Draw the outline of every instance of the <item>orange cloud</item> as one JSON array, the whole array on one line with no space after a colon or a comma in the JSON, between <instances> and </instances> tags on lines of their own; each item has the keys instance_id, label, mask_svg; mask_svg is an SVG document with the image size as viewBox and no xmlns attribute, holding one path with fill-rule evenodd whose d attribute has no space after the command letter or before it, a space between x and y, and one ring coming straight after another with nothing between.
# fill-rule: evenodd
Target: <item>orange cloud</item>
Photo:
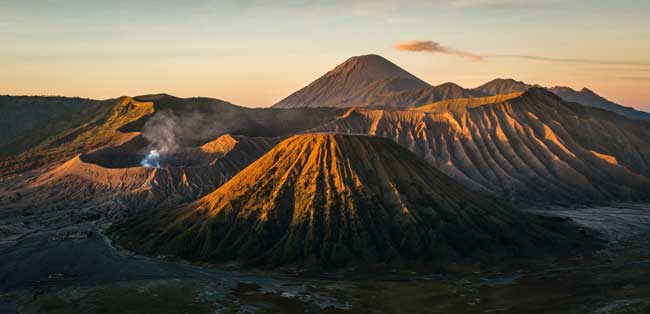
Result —
<instances>
[{"instance_id":1,"label":"orange cloud","mask_svg":"<svg viewBox=\"0 0 650 314\"><path fill-rule=\"evenodd\" d=\"M461 57L468 59L476 62L481 61L485 58L480 55L448 47L443 46L437 42L429 41L408 41L410 42L398 43L395 44L395 49L399 51L420 52L438 53L443 54Z\"/></svg>"},{"instance_id":2,"label":"orange cloud","mask_svg":"<svg viewBox=\"0 0 650 314\"><path fill-rule=\"evenodd\" d=\"M439 43L432 41L428 41L414 40L395 44L395 49L399 51L437 53L462 57L474 61L482 61L487 59L502 58L549 62L573 63L577 63L599 65L613 65L634 66L638 67L636 71L647 71L650 66L650 62L640 61L610 60L600 60L577 58L562 58L541 56L512 54L491 54L481 55L444 46Z\"/></svg>"}]
</instances>

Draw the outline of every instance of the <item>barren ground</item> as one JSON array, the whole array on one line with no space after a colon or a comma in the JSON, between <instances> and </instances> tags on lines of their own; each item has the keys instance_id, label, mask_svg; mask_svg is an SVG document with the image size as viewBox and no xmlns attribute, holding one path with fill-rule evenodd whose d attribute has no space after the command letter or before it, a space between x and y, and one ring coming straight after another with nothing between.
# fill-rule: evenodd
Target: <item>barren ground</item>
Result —
<instances>
[{"instance_id":1,"label":"barren ground","mask_svg":"<svg viewBox=\"0 0 650 314\"><path fill-rule=\"evenodd\" d=\"M609 242L606 248L596 252L559 258L550 257L522 263L520 268L504 268L448 270L444 272L407 272L399 270L360 273L348 271L321 274L299 273L286 269L272 273L265 271L238 271L195 265L180 261L134 255L114 247L101 230L104 222L101 214L78 209L61 210L38 216L48 219L38 219L33 216L2 216L0 250L0 313L318 313L650 313L650 299L650 205L619 204L592 208L546 208L532 210L538 213L569 217L586 227L597 229Z\"/></svg>"}]
</instances>

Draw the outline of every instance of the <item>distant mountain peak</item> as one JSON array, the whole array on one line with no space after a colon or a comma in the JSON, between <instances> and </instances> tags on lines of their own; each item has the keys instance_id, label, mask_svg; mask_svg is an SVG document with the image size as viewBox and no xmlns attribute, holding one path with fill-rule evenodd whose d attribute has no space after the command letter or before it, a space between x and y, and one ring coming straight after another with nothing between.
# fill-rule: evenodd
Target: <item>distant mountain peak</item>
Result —
<instances>
[{"instance_id":1,"label":"distant mountain peak","mask_svg":"<svg viewBox=\"0 0 650 314\"><path fill-rule=\"evenodd\" d=\"M444 88L451 88L460 89L464 89L463 87L455 83L451 82L446 82L439 85L437 85L437 87Z\"/></svg>"},{"instance_id":2,"label":"distant mountain peak","mask_svg":"<svg viewBox=\"0 0 650 314\"><path fill-rule=\"evenodd\" d=\"M518 84L529 85L522 81L516 80L512 78L496 78L485 84Z\"/></svg>"},{"instance_id":3,"label":"distant mountain peak","mask_svg":"<svg viewBox=\"0 0 650 314\"><path fill-rule=\"evenodd\" d=\"M378 55L371 54L367 55L354 56L346 60L307 86L292 94L274 105L277 108L313 107L400 106L389 101L395 93L411 90L430 88L429 84L411 74L392 62Z\"/></svg>"},{"instance_id":4,"label":"distant mountain peak","mask_svg":"<svg viewBox=\"0 0 650 314\"><path fill-rule=\"evenodd\" d=\"M273 106L278 108L315 107L388 107L409 108L423 105L450 98L465 98L483 96L483 94L468 90L454 83L447 83L434 87L411 74L392 62L378 55L371 54L351 57L315 81L284 99Z\"/></svg>"},{"instance_id":5,"label":"distant mountain peak","mask_svg":"<svg viewBox=\"0 0 650 314\"><path fill-rule=\"evenodd\" d=\"M336 76L340 79L365 81L370 80L399 79L409 79L421 83L423 87L429 85L390 61L378 55L371 54L369 55L353 56L334 68L325 75L329 77Z\"/></svg>"},{"instance_id":6,"label":"distant mountain peak","mask_svg":"<svg viewBox=\"0 0 650 314\"><path fill-rule=\"evenodd\" d=\"M596 94L595 92L588 88L584 87L579 91L582 93Z\"/></svg>"},{"instance_id":7,"label":"distant mountain peak","mask_svg":"<svg viewBox=\"0 0 650 314\"><path fill-rule=\"evenodd\" d=\"M473 90L475 90L487 95L509 94L517 92L522 92L533 86L526 83L509 78L508 79L498 78L481 85Z\"/></svg>"},{"instance_id":8,"label":"distant mountain peak","mask_svg":"<svg viewBox=\"0 0 650 314\"><path fill-rule=\"evenodd\" d=\"M590 89L585 87L578 91L566 86L556 86L548 89L565 100L571 102L575 102L587 106L607 110L634 120L650 120L650 113L637 110L631 107L628 107L617 104L599 95Z\"/></svg>"}]
</instances>

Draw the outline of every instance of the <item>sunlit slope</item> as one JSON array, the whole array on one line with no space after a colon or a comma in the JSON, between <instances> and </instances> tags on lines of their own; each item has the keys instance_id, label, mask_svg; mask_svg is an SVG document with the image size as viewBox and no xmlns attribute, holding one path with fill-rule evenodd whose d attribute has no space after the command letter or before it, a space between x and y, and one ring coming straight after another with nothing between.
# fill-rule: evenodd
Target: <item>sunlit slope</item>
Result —
<instances>
[{"instance_id":1,"label":"sunlit slope","mask_svg":"<svg viewBox=\"0 0 650 314\"><path fill-rule=\"evenodd\" d=\"M445 101L406 111L351 109L337 120L314 130L375 135L392 139L466 186L479 191L485 191L504 198L524 202L574 202L604 200L648 200L650 196L650 127L646 122L628 120L615 114L566 102L544 89L534 88L520 94L483 98Z\"/></svg>"},{"instance_id":2,"label":"sunlit slope","mask_svg":"<svg viewBox=\"0 0 650 314\"><path fill-rule=\"evenodd\" d=\"M515 254L535 252L540 247L571 243L571 241L539 224L537 219L507 207L494 200L469 191L433 168L407 150L389 140L375 137L326 134L312 134L292 137L282 142L214 192L186 206L174 210L158 209L144 213L119 230L120 241L129 247L152 253L177 254L187 258L218 261L236 260L267 265L286 264L336 266L360 263L450 260L482 254Z\"/></svg>"},{"instance_id":3,"label":"sunlit slope","mask_svg":"<svg viewBox=\"0 0 650 314\"><path fill-rule=\"evenodd\" d=\"M59 162L70 158L80 153L88 152L101 147L120 144L134 137L137 133L118 131L121 127L137 120L154 112L153 102L140 102L128 97L122 97L118 99L103 101L84 109L76 116L60 116L42 128L26 132L16 141L12 144L18 154L6 157L0 161L0 175L20 172L37 167ZM28 141L29 145L25 146L19 141Z\"/></svg>"}]
</instances>

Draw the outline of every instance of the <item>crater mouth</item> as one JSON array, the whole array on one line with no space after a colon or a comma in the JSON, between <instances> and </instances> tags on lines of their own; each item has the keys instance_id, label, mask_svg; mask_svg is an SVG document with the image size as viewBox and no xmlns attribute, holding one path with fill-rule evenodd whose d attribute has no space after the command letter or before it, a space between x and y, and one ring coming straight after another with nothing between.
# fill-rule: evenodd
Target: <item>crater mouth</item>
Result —
<instances>
[{"instance_id":1,"label":"crater mouth","mask_svg":"<svg viewBox=\"0 0 650 314\"><path fill-rule=\"evenodd\" d=\"M141 162L147 155L135 152L131 152L121 147L111 147L102 149L87 154L83 154L79 157L83 162L98 165L105 168L121 168L142 167Z\"/></svg>"},{"instance_id":2,"label":"crater mouth","mask_svg":"<svg viewBox=\"0 0 650 314\"><path fill-rule=\"evenodd\" d=\"M106 168L114 169L139 167L162 168L192 167L209 165L211 160L209 154L202 153L199 148L183 148L169 154L162 153L152 154L152 151L147 151L146 146L139 146L123 145L120 146L104 148L90 153L80 155L80 158L83 162L97 165Z\"/></svg>"}]
</instances>

